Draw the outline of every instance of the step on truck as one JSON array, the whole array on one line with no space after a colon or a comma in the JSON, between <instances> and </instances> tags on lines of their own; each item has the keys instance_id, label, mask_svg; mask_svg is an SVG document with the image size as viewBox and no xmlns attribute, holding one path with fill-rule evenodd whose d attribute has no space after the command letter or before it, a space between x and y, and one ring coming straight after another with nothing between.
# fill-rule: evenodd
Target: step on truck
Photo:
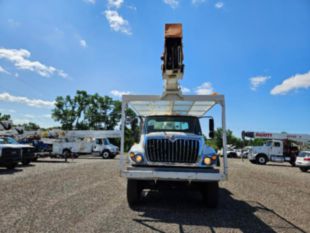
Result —
<instances>
[{"instance_id":1,"label":"step on truck","mask_svg":"<svg viewBox=\"0 0 310 233\"><path fill-rule=\"evenodd\" d=\"M241 135L243 139L247 138L258 139L266 139L266 142L261 146L255 146L250 149L248 153L248 158L251 163L255 164L264 165L268 162L281 162L279 163L287 162L294 166L295 164L296 158L303 147L310 145L310 135L304 134L296 134L280 133L262 132L246 131L242 131L242 135Z\"/></svg>"},{"instance_id":2,"label":"step on truck","mask_svg":"<svg viewBox=\"0 0 310 233\"><path fill-rule=\"evenodd\" d=\"M130 208L134 208L139 204L142 190L147 189L156 190L164 188L172 189L179 186L191 187L200 191L207 207L213 208L218 205L219 193L219 181L227 179L228 172L226 148L225 101L223 95L183 95L179 83L184 71L182 43L182 24L166 24L165 29L165 47L163 56L162 73L164 81L164 91L162 95L122 95L121 141L121 156L120 161L121 175L127 178L127 199ZM216 105L220 105L221 111L223 133L222 137L223 145L223 160L222 167L219 166L219 158L215 150L206 144L200 123L200 119L209 117L209 137L214 137L214 118L205 115ZM124 132L127 119L125 114L128 107L132 109L138 117L141 130L139 135L134 135L138 142L131 147L127 154L124 150Z\"/></svg>"}]
</instances>

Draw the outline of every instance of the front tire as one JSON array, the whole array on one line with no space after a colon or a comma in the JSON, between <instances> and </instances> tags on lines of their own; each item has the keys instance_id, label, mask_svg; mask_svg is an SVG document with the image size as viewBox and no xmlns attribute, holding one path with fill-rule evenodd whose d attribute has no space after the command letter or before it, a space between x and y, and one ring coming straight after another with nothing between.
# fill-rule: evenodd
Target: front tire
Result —
<instances>
[{"instance_id":1,"label":"front tire","mask_svg":"<svg viewBox=\"0 0 310 233\"><path fill-rule=\"evenodd\" d=\"M109 150L104 150L101 155L103 159L107 159L111 158L111 154Z\"/></svg>"},{"instance_id":2,"label":"front tire","mask_svg":"<svg viewBox=\"0 0 310 233\"><path fill-rule=\"evenodd\" d=\"M141 190L139 186L139 181L137 180L128 179L127 182L127 198L128 204L131 209L134 209L137 205L139 201L141 193Z\"/></svg>"},{"instance_id":3,"label":"front tire","mask_svg":"<svg viewBox=\"0 0 310 233\"><path fill-rule=\"evenodd\" d=\"M219 187L218 182L210 182L203 184L203 187L202 192L203 198L205 205L209 208L215 208L218 206L219 198Z\"/></svg>"},{"instance_id":4,"label":"front tire","mask_svg":"<svg viewBox=\"0 0 310 233\"><path fill-rule=\"evenodd\" d=\"M16 168L14 167L16 167L18 163L14 162L14 163L7 164L6 167L8 170L12 170Z\"/></svg>"},{"instance_id":5,"label":"front tire","mask_svg":"<svg viewBox=\"0 0 310 233\"><path fill-rule=\"evenodd\" d=\"M24 166L29 165L31 161L29 160L23 160L22 163Z\"/></svg>"},{"instance_id":6,"label":"front tire","mask_svg":"<svg viewBox=\"0 0 310 233\"><path fill-rule=\"evenodd\" d=\"M301 167L300 166L300 170L303 172L307 172L309 168Z\"/></svg>"},{"instance_id":7,"label":"front tire","mask_svg":"<svg viewBox=\"0 0 310 233\"><path fill-rule=\"evenodd\" d=\"M258 154L260 155L257 155L256 160L257 164L261 165L265 165L266 164L268 160L266 156L267 155L262 154Z\"/></svg>"}]
</instances>

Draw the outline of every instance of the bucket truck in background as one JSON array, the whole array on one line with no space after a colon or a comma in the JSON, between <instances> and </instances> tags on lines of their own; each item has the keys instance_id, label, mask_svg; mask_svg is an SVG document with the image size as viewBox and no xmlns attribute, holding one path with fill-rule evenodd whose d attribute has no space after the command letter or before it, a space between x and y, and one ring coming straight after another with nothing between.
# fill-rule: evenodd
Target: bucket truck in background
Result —
<instances>
[{"instance_id":1,"label":"bucket truck in background","mask_svg":"<svg viewBox=\"0 0 310 233\"><path fill-rule=\"evenodd\" d=\"M270 161L275 162L287 162L294 166L295 166L296 157L303 147L310 145L310 135L304 134L296 134L280 133L260 132L242 131L242 138L250 138L267 139L263 146L255 146L251 148L248 154L248 158L251 163L263 165Z\"/></svg>"}]
</instances>

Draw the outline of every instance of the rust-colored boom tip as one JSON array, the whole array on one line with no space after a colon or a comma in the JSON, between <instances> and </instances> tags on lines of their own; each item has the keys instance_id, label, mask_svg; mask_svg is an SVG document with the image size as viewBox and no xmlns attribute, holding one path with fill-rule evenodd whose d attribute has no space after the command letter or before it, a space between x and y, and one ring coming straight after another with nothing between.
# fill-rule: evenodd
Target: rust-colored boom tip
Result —
<instances>
[{"instance_id":1,"label":"rust-colored boom tip","mask_svg":"<svg viewBox=\"0 0 310 233\"><path fill-rule=\"evenodd\" d=\"M165 38L182 38L183 34L182 36L182 24L178 23L179 24L165 24Z\"/></svg>"}]
</instances>

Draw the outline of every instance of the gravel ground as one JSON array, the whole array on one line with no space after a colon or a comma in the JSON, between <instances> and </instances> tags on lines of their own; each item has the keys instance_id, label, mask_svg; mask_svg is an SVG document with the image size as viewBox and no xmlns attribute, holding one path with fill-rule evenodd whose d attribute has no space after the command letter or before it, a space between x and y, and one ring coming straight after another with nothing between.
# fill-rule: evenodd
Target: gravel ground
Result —
<instances>
[{"instance_id":1,"label":"gravel ground","mask_svg":"<svg viewBox=\"0 0 310 233\"><path fill-rule=\"evenodd\" d=\"M143 204L137 211L130 210L127 205L125 192L126 186L125 179L119 177L118 160L103 160L99 158L88 157L83 159L79 159L65 163L61 160L43 159L26 167L19 167L13 172L8 172L0 167L0 232L196 232L310 232L310 173L301 173L299 169L281 164L272 164L265 166L252 165L248 162L235 159L229 159L229 181L220 183L220 206L215 210L208 210L202 206L200 193L177 191L144 193Z\"/></svg>"}]
</instances>

